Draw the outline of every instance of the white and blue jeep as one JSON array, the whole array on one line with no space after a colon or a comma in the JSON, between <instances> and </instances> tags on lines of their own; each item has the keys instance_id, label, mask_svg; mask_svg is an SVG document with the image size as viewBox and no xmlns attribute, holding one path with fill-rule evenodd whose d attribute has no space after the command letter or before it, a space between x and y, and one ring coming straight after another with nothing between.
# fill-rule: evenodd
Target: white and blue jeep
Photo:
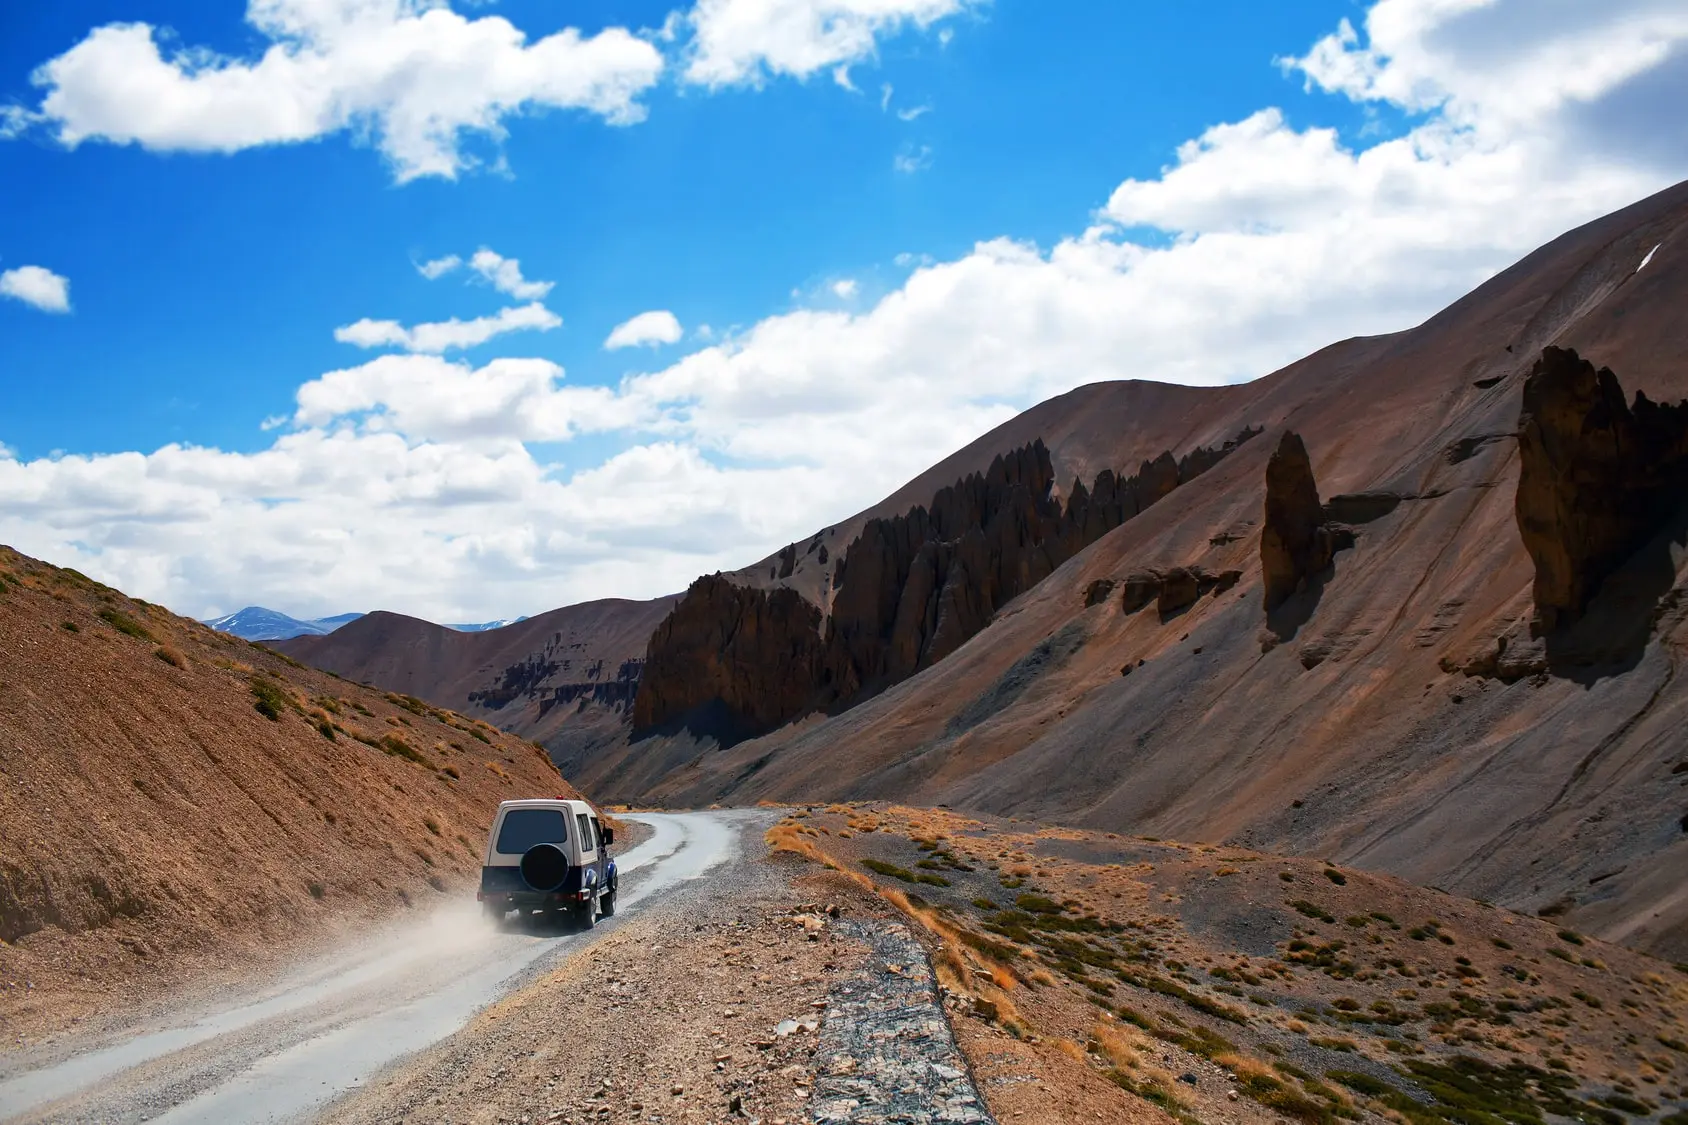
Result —
<instances>
[{"instance_id":1,"label":"white and blue jeep","mask_svg":"<svg viewBox=\"0 0 1688 1125\"><path fill-rule=\"evenodd\" d=\"M536 913L552 918L572 920L579 928L591 928L598 918L615 914L619 875L607 849L614 839L613 830L602 826L595 810L586 801L565 799L527 799L502 802L491 825L477 898L487 918L498 923L514 910L527 919Z\"/></svg>"}]
</instances>

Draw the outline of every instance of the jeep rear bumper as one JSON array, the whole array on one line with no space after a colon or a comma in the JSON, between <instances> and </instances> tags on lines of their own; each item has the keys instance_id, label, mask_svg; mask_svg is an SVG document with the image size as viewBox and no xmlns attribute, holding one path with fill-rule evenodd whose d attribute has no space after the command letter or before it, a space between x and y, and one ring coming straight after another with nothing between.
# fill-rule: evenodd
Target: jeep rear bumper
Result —
<instances>
[{"instance_id":1,"label":"jeep rear bumper","mask_svg":"<svg viewBox=\"0 0 1688 1125\"><path fill-rule=\"evenodd\" d=\"M478 891L476 897L479 902L494 905L502 904L508 909L528 908L533 909L552 907L587 901L593 893L589 890L575 891L543 892L525 891L500 892L496 891Z\"/></svg>"}]
</instances>

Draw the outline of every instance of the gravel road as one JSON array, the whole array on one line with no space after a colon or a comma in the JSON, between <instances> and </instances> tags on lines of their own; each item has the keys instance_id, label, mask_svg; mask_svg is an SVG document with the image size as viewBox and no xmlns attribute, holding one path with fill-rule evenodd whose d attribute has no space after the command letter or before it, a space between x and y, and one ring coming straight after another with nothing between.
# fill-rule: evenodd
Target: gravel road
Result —
<instances>
[{"instance_id":1,"label":"gravel road","mask_svg":"<svg viewBox=\"0 0 1688 1125\"><path fill-rule=\"evenodd\" d=\"M623 882L617 916L588 933L521 932L490 927L472 902L461 903L302 968L278 983L137 1028L121 1041L85 1044L79 1052L50 1060L0 1057L0 1120L9 1123L125 1123L146 1121L201 1125L311 1120L329 1103L363 1087L374 1074L458 1031L478 1012L572 956L613 935L618 928L740 852L742 833L760 834L778 814L761 810L621 815L649 826L651 837L618 857Z\"/></svg>"}]
</instances>

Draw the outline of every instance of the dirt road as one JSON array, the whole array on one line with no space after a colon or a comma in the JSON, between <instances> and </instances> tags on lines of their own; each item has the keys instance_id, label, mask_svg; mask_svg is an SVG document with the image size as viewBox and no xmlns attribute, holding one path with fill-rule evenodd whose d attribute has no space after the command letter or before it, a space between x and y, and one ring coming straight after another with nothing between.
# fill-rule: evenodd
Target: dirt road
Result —
<instances>
[{"instance_id":1,"label":"dirt road","mask_svg":"<svg viewBox=\"0 0 1688 1125\"><path fill-rule=\"evenodd\" d=\"M0 1122L165 1122L186 1125L309 1120L327 1103L359 1088L377 1071L454 1033L479 1011L555 964L609 935L625 920L738 854L741 832L760 833L774 817L770 812L746 811L634 815L653 830L651 838L618 857L623 882L617 918L588 933L497 931L480 918L473 902L464 902L214 1007L187 1011L133 1030L121 1041L85 1044L74 1054L60 1048L57 1058L17 1054L0 1058Z\"/></svg>"}]
</instances>

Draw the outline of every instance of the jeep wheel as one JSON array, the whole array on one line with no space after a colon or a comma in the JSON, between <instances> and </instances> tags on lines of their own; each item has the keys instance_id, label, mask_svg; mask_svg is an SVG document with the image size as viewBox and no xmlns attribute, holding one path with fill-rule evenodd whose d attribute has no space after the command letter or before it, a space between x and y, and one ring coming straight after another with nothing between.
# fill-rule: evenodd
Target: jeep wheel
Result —
<instances>
[{"instance_id":1,"label":"jeep wheel","mask_svg":"<svg viewBox=\"0 0 1688 1125\"><path fill-rule=\"evenodd\" d=\"M576 908L575 921L579 930L589 930L594 927L598 913L596 898L594 897L581 904Z\"/></svg>"},{"instance_id":2,"label":"jeep wheel","mask_svg":"<svg viewBox=\"0 0 1688 1125\"><path fill-rule=\"evenodd\" d=\"M612 884L611 888L602 898L600 906L601 916L606 918L614 916L616 908L616 902L619 886Z\"/></svg>"}]
</instances>

